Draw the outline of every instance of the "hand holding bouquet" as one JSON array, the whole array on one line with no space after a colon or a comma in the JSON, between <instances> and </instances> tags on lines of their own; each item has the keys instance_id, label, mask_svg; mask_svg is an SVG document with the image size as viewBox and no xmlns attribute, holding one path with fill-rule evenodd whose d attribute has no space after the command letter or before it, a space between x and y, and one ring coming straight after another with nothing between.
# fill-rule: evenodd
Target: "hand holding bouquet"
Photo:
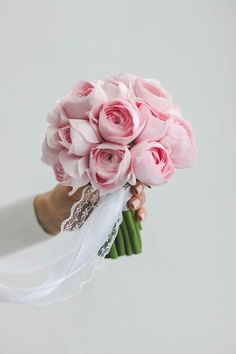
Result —
<instances>
[{"instance_id":1,"label":"hand holding bouquet","mask_svg":"<svg viewBox=\"0 0 236 354\"><path fill-rule=\"evenodd\" d=\"M70 204L74 196L80 196L71 207L71 215L61 222L61 237L52 238L33 253L13 263L1 262L0 269L4 274L17 277L17 284L20 279L39 273L39 285L25 287L24 280L21 287L0 282L0 301L41 304L47 304L66 299L79 293L83 285L90 280L94 272L102 263L105 257L115 258L125 254L141 253L140 225L132 210L127 209L127 202L130 198L130 190L136 185L158 186L166 183L176 170L190 167L196 156L196 148L190 123L183 118L179 106L175 105L169 93L155 80L146 80L127 73L92 82L88 81L79 81L66 96L58 100L56 106L48 116L49 125L43 145L43 161L52 167L57 181L69 192ZM56 202L60 203L60 197Z\"/></svg>"}]
</instances>

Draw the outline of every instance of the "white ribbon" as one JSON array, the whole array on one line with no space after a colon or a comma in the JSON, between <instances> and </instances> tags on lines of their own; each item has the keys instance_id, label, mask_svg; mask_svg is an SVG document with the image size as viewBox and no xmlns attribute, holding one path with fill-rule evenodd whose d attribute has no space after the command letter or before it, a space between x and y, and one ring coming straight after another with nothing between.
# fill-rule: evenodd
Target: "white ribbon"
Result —
<instances>
[{"instance_id":1,"label":"white ribbon","mask_svg":"<svg viewBox=\"0 0 236 354\"><path fill-rule=\"evenodd\" d=\"M70 229L69 225L73 225L72 231L63 231L57 236L44 243L42 246L38 245L34 247L31 252L27 252L27 258L12 261L7 263L4 259L0 261L0 301L4 302L25 303L30 303L38 305L45 305L66 299L77 294L81 291L83 285L91 279L96 269L102 265L105 256L109 251L118 231L119 226L122 220L122 210L126 209L126 204L130 196L129 189L122 188L114 192L104 196L96 203L90 215L86 215L86 221L78 228L76 223L75 216L76 207L81 213L86 213L86 207L83 211L77 208L83 200L84 196L73 206L70 217L62 223L62 230ZM23 285L28 282L28 278L33 282L37 281L39 284L29 287ZM9 281L13 281L13 284L8 285ZM7 279L1 281L2 277ZM15 283L20 284L16 287Z\"/></svg>"}]
</instances>

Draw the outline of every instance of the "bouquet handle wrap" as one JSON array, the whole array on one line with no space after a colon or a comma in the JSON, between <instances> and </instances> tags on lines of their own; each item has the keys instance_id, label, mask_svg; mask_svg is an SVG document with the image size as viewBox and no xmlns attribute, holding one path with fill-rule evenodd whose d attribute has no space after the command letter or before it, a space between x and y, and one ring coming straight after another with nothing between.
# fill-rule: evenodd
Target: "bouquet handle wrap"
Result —
<instances>
[{"instance_id":1,"label":"bouquet handle wrap","mask_svg":"<svg viewBox=\"0 0 236 354\"><path fill-rule=\"evenodd\" d=\"M47 241L42 245L38 245L33 249L28 251L25 257L20 256L12 261L0 260L0 301L4 302L25 303L29 303L39 305L45 305L66 299L79 293L85 283L91 279L96 269L100 268L106 255L110 250L111 246L115 239L122 221L122 213L130 196L129 189L121 188L114 192L101 197L89 186L84 188L82 197L72 208L70 217L63 222L61 234ZM30 287L24 286L25 280L28 285L28 277L33 277L34 282L38 281L37 285ZM16 276L16 282L13 280Z\"/></svg>"}]
</instances>

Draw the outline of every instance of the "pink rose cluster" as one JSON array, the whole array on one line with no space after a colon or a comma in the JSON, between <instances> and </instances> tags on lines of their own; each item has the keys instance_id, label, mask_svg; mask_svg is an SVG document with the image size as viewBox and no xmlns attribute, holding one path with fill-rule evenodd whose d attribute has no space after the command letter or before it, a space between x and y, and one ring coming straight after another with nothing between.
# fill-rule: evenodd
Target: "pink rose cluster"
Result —
<instances>
[{"instance_id":1,"label":"pink rose cluster","mask_svg":"<svg viewBox=\"0 0 236 354\"><path fill-rule=\"evenodd\" d=\"M157 80L140 78L128 73L123 73L104 80L78 82L64 98L58 100L55 109L47 115L49 124L43 146L43 155L42 160L53 168L57 181L64 185L72 187L71 195L79 188L89 183L102 194L113 192L127 183L134 185L138 180L147 185L155 186L165 183L172 176L176 169L191 167L196 155L196 148L190 123L182 117L180 108L174 104L170 95Z\"/></svg>"}]
</instances>

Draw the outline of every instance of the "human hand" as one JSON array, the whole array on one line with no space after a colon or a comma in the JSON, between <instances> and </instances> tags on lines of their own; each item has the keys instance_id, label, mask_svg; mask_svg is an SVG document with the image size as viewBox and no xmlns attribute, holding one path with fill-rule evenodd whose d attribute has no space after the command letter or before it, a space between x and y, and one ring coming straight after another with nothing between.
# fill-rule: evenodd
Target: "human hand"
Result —
<instances>
[{"instance_id":1,"label":"human hand","mask_svg":"<svg viewBox=\"0 0 236 354\"><path fill-rule=\"evenodd\" d=\"M80 199L82 195L83 187L79 189L71 196L69 194L71 187L68 187L58 184L54 189L46 193L35 196L34 202L35 212L39 223L46 232L51 235L55 235L60 232L61 222L70 216L71 207ZM143 206L145 201L144 185L141 183L137 183L136 185L131 187L131 192L132 196L127 204L129 208L137 211L137 218L139 222L143 221L146 216L146 210Z\"/></svg>"},{"instance_id":2,"label":"human hand","mask_svg":"<svg viewBox=\"0 0 236 354\"><path fill-rule=\"evenodd\" d=\"M144 190L144 184L140 182L139 181L136 185L131 187L131 191L130 189L132 195L129 201L128 200L127 206L131 209L136 211L136 216L138 221L141 222L146 218L147 213L145 207L144 209L144 205L146 198Z\"/></svg>"}]
</instances>

